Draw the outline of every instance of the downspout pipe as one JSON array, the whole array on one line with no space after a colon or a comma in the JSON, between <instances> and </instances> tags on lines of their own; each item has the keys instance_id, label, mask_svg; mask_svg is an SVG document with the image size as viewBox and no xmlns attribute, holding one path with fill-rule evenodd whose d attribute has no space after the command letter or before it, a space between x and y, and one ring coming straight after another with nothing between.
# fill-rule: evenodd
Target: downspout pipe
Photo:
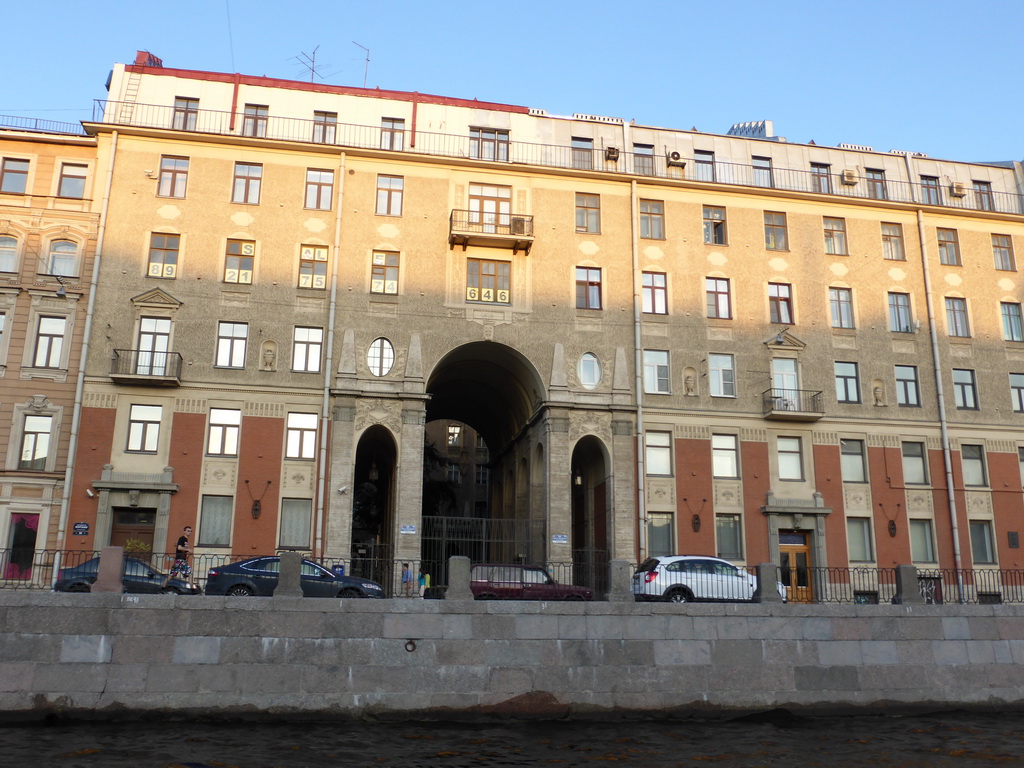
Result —
<instances>
[{"instance_id":1,"label":"downspout pipe","mask_svg":"<svg viewBox=\"0 0 1024 768\"><path fill-rule=\"evenodd\" d=\"M89 287L89 292L75 392L72 419L57 534L58 548L55 557L52 579L52 585L56 584L61 566L62 555L66 547L66 532L81 420L84 386L97 293L97 289L102 257L119 133L116 129L112 133L109 158L100 213L93 267Z\"/></svg>"},{"instance_id":2,"label":"downspout pipe","mask_svg":"<svg viewBox=\"0 0 1024 768\"><path fill-rule=\"evenodd\" d=\"M631 244L633 273L634 335L634 354L637 434L636 452L638 541L638 552L639 562L646 560L648 550L645 481L645 444L643 398L642 317L642 276L639 258L639 229L638 190L635 178L631 183Z\"/></svg>"},{"instance_id":3,"label":"downspout pipe","mask_svg":"<svg viewBox=\"0 0 1024 768\"><path fill-rule=\"evenodd\" d=\"M323 556L324 542L324 527L327 503L326 480L328 470L329 438L331 419L331 385L334 374L333 354L340 252L342 215L346 162L346 154L342 151L338 165L338 175L334 240L333 246L331 283L326 336L326 357L324 365L324 377L321 419L315 536L313 555L318 558Z\"/></svg>"}]
</instances>

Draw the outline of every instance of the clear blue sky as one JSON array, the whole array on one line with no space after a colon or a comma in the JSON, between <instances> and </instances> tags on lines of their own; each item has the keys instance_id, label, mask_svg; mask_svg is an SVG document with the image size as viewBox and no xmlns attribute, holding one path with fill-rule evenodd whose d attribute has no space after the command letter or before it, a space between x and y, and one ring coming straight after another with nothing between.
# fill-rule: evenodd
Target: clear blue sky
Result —
<instances>
[{"instance_id":1,"label":"clear blue sky","mask_svg":"<svg viewBox=\"0 0 1024 768\"><path fill-rule=\"evenodd\" d=\"M114 62L131 62L137 49L148 49L170 66L308 80L295 57L315 50L328 84L363 85L365 54L352 40L370 49L368 85L538 107L555 114L587 113L634 119L639 123L724 133L734 122L768 119L791 141L833 145L843 142L922 152L934 157L979 161L1024 159L1024 0L866 0L862 2L722 0L717 2L514 0L505 3L390 0L298 3L263 0L92 0L45 0L34 4L8 1L2 17L6 33L0 53L0 114L73 121L88 117Z\"/></svg>"}]
</instances>

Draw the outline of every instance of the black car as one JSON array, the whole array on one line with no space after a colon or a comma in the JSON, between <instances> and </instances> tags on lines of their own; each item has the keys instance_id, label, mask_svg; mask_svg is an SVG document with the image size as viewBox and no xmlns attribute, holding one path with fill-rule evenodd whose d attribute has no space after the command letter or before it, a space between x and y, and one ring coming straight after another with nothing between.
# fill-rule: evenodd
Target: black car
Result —
<instances>
[{"instance_id":1,"label":"black car","mask_svg":"<svg viewBox=\"0 0 1024 768\"><path fill-rule=\"evenodd\" d=\"M277 556L263 556L249 559L211 569L208 574L205 591L207 595L246 596L271 596L278 584L281 559ZM384 589L376 582L363 578L341 575L308 560L303 560L301 567L301 586L304 597L377 598L385 597Z\"/></svg>"},{"instance_id":2,"label":"black car","mask_svg":"<svg viewBox=\"0 0 1024 768\"><path fill-rule=\"evenodd\" d=\"M202 590L197 584L173 577L164 588L167 574L142 561L131 558L125 558L122 582L126 593L147 594L169 593L174 594L201 594ZM58 578L53 590L64 592L90 592L98 574L100 558L96 557L73 567L63 568L58 572Z\"/></svg>"}]
</instances>

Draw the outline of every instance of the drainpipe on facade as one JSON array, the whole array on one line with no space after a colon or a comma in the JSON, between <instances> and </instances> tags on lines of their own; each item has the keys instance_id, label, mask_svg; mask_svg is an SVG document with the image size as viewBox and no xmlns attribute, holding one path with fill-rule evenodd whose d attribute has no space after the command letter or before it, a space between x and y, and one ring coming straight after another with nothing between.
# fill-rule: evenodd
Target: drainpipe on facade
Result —
<instances>
[{"instance_id":1,"label":"drainpipe on facade","mask_svg":"<svg viewBox=\"0 0 1024 768\"><path fill-rule=\"evenodd\" d=\"M952 468L952 461L944 396L943 379L941 370L940 357L927 251L925 244L925 229L922 209L917 208L917 216L923 273L932 357L934 378L936 385L936 392L942 445L953 548L954 564L957 576L958 602L964 602L963 579L961 569L961 556Z\"/></svg>"},{"instance_id":2,"label":"drainpipe on facade","mask_svg":"<svg viewBox=\"0 0 1024 768\"><path fill-rule=\"evenodd\" d=\"M319 469L317 485L317 501L315 535L313 553L314 557L323 557L323 533L326 504L326 484L330 419L330 396L333 373L333 346L337 297L337 288L340 254L340 243L346 155L343 151L339 159L334 239L330 296L327 324L327 339L321 421Z\"/></svg>"},{"instance_id":3,"label":"drainpipe on facade","mask_svg":"<svg viewBox=\"0 0 1024 768\"><path fill-rule=\"evenodd\" d=\"M637 416L637 493L639 562L646 560L648 548L645 491L644 421L643 416L642 305L642 276L639 259L639 243L638 192L635 178L631 183L631 242L634 288L634 329L636 412Z\"/></svg>"},{"instance_id":4,"label":"drainpipe on facade","mask_svg":"<svg viewBox=\"0 0 1024 768\"><path fill-rule=\"evenodd\" d=\"M106 217L108 212L116 152L119 134L114 129L110 147L110 156L100 214L92 274L90 280L89 293L77 379L64 482L57 533L58 548L55 557L51 586L55 586L60 571L63 551L66 547L65 539L81 416L86 368L90 346L91 329L93 323L97 290L105 232Z\"/></svg>"}]
</instances>

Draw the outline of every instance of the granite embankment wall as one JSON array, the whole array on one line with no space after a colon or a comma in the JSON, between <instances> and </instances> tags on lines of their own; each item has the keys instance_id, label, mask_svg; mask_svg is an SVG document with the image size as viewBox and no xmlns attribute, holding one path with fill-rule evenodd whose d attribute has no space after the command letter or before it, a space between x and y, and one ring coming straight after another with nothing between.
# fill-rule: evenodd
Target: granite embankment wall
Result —
<instances>
[{"instance_id":1,"label":"granite embankment wall","mask_svg":"<svg viewBox=\"0 0 1024 768\"><path fill-rule=\"evenodd\" d=\"M1024 700L1024 607L1003 605L859 605L550 603L399 599L363 600L63 594L0 590L0 718L40 717L50 714L112 718L149 713L219 716L468 717L492 715L567 716L712 714L780 707L830 712L882 707L1020 706Z\"/></svg>"}]
</instances>

